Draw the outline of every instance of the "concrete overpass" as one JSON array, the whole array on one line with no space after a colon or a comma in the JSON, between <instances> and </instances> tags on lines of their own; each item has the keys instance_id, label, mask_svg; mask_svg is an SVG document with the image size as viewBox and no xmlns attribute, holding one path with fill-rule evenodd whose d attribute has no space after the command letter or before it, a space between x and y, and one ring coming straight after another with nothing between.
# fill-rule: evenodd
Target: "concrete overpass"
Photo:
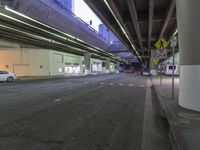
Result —
<instances>
[{"instance_id":1,"label":"concrete overpass","mask_svg":"<svg viewBox=\"0 0 200 150\"><path fill-rule=\"evenodd\" d=\"M200 110L200 103L198 99L200 96L198 90L200 87L200 81L197 76L199 71L198 66L200 63L198 58L199 54L198 50L200 46L198 41L199 37L199 21L194 18L198 18L197 13L193 12L198 12L199 6L199 2L192 3L186 0L180 1L182 0L148 0L150 1L142 0L128 0L124 1L118 0L106 0L98 1L88 0L84 0L96 13L110 28L132 51L138 58L142 63L146 60L149 62L150 53L151 49L155 49L154 47L154 43L161 38L168 40L177 33L177 14L178 16L178 23L180 51L180 61L181 69L180 73L181 83L179 103L182 106L192 109L196 110ZM145 49L149 51L149 53L144 53Z\"/></svg>"},{"instance_id":2,"label":"concrete overpass","mask_svg":"<svg viewBox=\"0 0 200 150\"><path fill-rule=\"evenodd\" d=\"M150 50L154 48L154 43L160 38L165 38L167 41L171 37L176 30L177 25L176 21L176 17L175 0L152 0L148 1L144 0L125 0L127 1L115 0L116 1L110 0L95 1L91 0L84 0L93 10L110 28L114 32L118 38L120 38L127 47L129 47L136 56L146 57L146 59L140 59L141 62L145 60L150 60L147 56L151 56ZM146 49L150 52L145 53Z\"/></svg>"},{"instance_id":3,"label":"concrete overpass","mask_svg":"<svg viewBox=\"0 0 200 150\"><path fill-rule=\"evenodd\" d=\"M105 50L106 52L109 48L109 45L106 40L102 35L92 28L91 29L90 25L85 22L77 16L71 12L61 7L57 1L55 0L37 0L33 1L17 0L12 0L14 1L10 1L2 3L3 5L7 5L8 6L12 9L25 15L35 19L41 22L59 30L75 37L82 40L91 45L93 45L100 48ZM117 49L121 48L115 46L115 50ZM135 58L132 55L133 59ZM114 42L113 44L110 45L114 45ZM39 11L34 11L37 10Z\"/></svg>"},{"instance_id":4,"label":"concrete overpass","mask_svg":"<svg viewBox=\"0 0 200 150\"><path fill-rule=\"evenodd\" d=\"M69 52L78 55L84 55L85 63L88 67L91 65L90 61L91 53L94 57L109 58L115 61L123 61L124 55L128 56L124 59L132 59L127 52L128 48L142 64L145 62L149 63L152 55L150 49L154 48L154 42L163 37L167 40L178 33L179 39L179 43L177 49L180 55L180 79L176 76L175 94L175 98L171 99L171 77L164 76L162 85L160 85L158 76L147 77L141 76L138 72L134 74L112 74L69 78L64 76L51 78L45 76L41 79L29 78L23 78L13 83L1 83L0 90L0 115L0 147L4 149L15 150L15 149L26 150L37 148L42 150L57 149L77 150L82 149L103 150L101 149L114 150L134 149L139 150L153 150L157 149L170 150L199 150L200 136L200 103L199 99L200 95L200 79L199 40L200 34L198 14L200 7L200 1L178 0L151 0L147 1L143 0L97 0L84 0L110 28L127 47L120 50L110 47L111 52L107 53L102 49L58 30L41 23L7 8L0 8L0 14L1 28L0 33L1 38L27 44L64 51L69 48ZM53 64L56 65L60 63L63 65L63 54L58 56L60 60L54 58ZM20 8L20 1L15 0L18 2L15 8ZM105 61L107 68L109 68L109 59ZM112 53L117 53L122 54L120 58ZM36 64L41 71L43 66ZM68 57L64 57L67 66ZM44 57L40 55L42 61ZM24 59L23 53L21 58Z\"/></svg>"}]
</instances>

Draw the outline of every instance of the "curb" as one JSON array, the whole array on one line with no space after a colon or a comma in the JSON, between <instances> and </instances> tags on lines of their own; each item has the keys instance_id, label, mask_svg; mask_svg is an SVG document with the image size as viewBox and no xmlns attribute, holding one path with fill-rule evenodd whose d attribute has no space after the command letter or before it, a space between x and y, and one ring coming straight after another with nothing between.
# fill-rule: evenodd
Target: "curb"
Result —
<instances>
[{"instance_id":1,"label":"curb","mask_svg":"<svg viewBox=\"0 0 200 150\"><path fill-rule=\"evenodd\" d=\"M26 78L20 77L15 79L15 81L19 82L32 81L48 80L53 79L67 79L80 78L87 77L98 76L105 75L116 74L114 73L109 73L105 74L101 73L103 74L88 74L84 75L70 76L49 76L51 77L47 76L43 76L35 78L33 77L34 78L28 77L27 78L25 77Z\"/></svg>"},{"instance_id":2,"label":"curb","mask_svg":"<svg viewBox=\"0 0 200 150\"><path fill-rule=\"evenodd\" d=\"M152 81L152 79L151 78L152 85L152 89L155 94L157 99L158 99L161 110L161 114L166 118L168 124L169 130L169 137L171 142L172 148L174 150L189 150L185 140L183 136L180 128L176 127L173 123L177 121L176 115L175 114L167 105L161 96L158 94Z\"/></svg>"}]
</instances>

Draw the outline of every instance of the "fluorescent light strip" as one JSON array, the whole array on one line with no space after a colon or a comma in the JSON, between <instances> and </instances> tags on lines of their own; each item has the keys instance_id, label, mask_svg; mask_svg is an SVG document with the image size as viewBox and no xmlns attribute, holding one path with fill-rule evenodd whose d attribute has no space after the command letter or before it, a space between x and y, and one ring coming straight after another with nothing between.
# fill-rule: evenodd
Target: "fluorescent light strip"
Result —
<instances>
[{"instance_id":1,"label":"fluorescent light strip","mask_svg":"<svg viewBox=\"0 0 200 150\"><path fill-rule=\"evenodd\" d=\"M178 34L178 29L176 29L176 30L172 36L171 38L174 38L172 37L176 36L177 32Z\"/></svg>"},{"instance_id":2,"label":"fluorescent light strip","mask_svg":"<svg viewBox=\"0 0 200 150\"><path fill-rule=\"evenodd\" d=\"M9 11L23 17L30 20L39 24L47 27L58 32L68 36L75 39L75 37L65 33L66 32L62 32L59 30L47 25L32 18L27 16L12 9L11 9L7 6L4 7L4 8Z\"/></svg>"},{"instance_id":3,"label":"fluorescent light strip","mask_svg":"<svg viewBox=\"0 0 200 150\"><path fill-rule=\"evenodd\" d=\"M115 15L115 14L112 10L107 1L108 0L104 0L105 3L114 17L121 29L126 36L126 33L124 29L123 28Z\"/></svg>"},{"instance_id":4,"label":"fluorescent light strip","mask_svg":"<svg viewBox=\"0 0 200 150\"><path fill-rule=\"evenodd\" d=\"M132 47L137 54L139 56L137 52L135 47L132 42L128 36L126 32L117 18L115 14L112 10L107 1L108 0L104 0L105 3L112 14L120 27L123 32L131 44ZM141 59L141 61L142 61L142 60Z\"/></svg>"},{"instance_id":5,"label":"fluorescent light strip","mask_svg":"<svg viewBox=\"0 0 200 150\"><path fill-rule=\"evenodd\" d=\"M86 52L86 51L79 48L75 48L71 46L68 45L67 47L69 47L73 49L77 49L75 50L82 52ZM55 41L53 42L55 43L66 47L66 45L62 43Z\"/></svg>"},{"instance_id":6,"label":"fluorescent light strip","mask_svg":"<svg viewBox=\"0 0 200 150\"><path fill-rule=\"evenodd\" d=\"M49 26L36 20L29 17L14 10L9 8L10 7L6 6L4 8L9 11L20 16L30 20L44 26L54 30L65 35L77 40L81 42L85 43L84 41L80 39L65 33L66 32L61 32L61 31L51 27L52 26ZM65 38L61 36L50 32L40 28L24 22L22 21L9 16L2 13L0 13L0 15L1 15L8 18L21 23L26 25L40 30L47 33L63 39L80 45L80 44L76 42L69 39ZM93 49L92 50L96 52L101 51L101 52L105 52L105 54L107 53L103 50L96 47L94 48L98 49L98 51ZM126 34L126 33L123 29L122 27L123 32ZM36 37L40 37L42 40L42 37L38 36ZM37 36L32 34L31 34L33 36ZM92 47L95 47L93 46L89 45ZM46 39L45 37L44 39Z\"/></svg>"},{"instance_id":7,"label":"fluorescent light strip","mask_svg":"<svg viewBox=\"0 0 200 150\"><path fill-rule=\"evenodd\" d=\"M65 44L59 42L49 39L35 35L28 33L15 29L2 25L0 25L0 27L6 28L10 30L20 32L24 34L38 38L46 41L55 43L61 45L66 46ZM83 50L78 48L75 48L77 50L83 52L87 52ZM67 47L70 47L74 49L73 47L69 46Z\"/></svg>"},{"instance_id":8,"label":"fluorescent light strip","mask_svg":"<svg viewBox=\"0 0 200 150\"><path fill-rule=\"evenodd\" d=\"M26 23L22 21L12 17L4 14L2 13L0 13L0 15L15 21L23 24L28 26L42 31L52 35L55 36L56 36L63 39L64 40L68 39L66 38L65 38L56 34L52 33L40 28L34 26L30 24Z\"/></svg>"},{"instance_id":9,"label":"fluorescent light strip","mask_svg":"<svg viewBox=\"0 0 200 150\"><path fill-rule=\"evenodd\" d=\"M81 42L86 43L84 41L78 38L74 38L77 40Z\"/></svg>"},{"instance_id":10,"label":"fluorescent light strip","mask_svg":"<svg viewBox=\"0 0 200 150\"><path fill-rule=\"evenodd\" d=\"M49 26L36 20L29 17L14 10L9 8L10 7L6 6L4 8L9 11L23 17L39 24L47 27L60 33L70 37L71 38L72 38L84 43L85 44L89 44L87 43L86 43L82 40L71 35L67 34L66 33L51 27L52 26ZM47 31L37 27L31 25L23 22L19 20L16 19L15 21L17 21L33 27L41 30L48 33L61 38L65 40L67 40L67 38L63 38L63 37ZM104 52L105 52L105 51L98 48L97 49ZM91 45L89 45L92 47L95 47ZM11 16L10 19L12 18Z\"/></svg>"},{"instance_id":11,"label":"fluorescent light strip","mask_svg":"<svg viewBox=\"0 0 200 150\"><path fill-rule=\"evenodd\" d=\"M47 38L42 37L32 34L22 31L12 28L2 25L0 25L0 27L6 28L10 30L20 32L26 35L31 36L44 40L51 42L52 42L52 40Z\"/></svg>"},{"instance_id":12,"label":"fluorescent light strip","mask_svg":"<svg viewBox=\"0 0 200 150\"><path fill-rule=\"evenodd\" d=\"M35 28L39 30L43 31L49 34L56 36L65 40L67 40L76 44L81 45L83 45L79 43L70 39L65 38L61 36L55 34L42 29L34 26L30 24L24 22L15 18L9 16L2 13L0 13L0 15L15 21L26 25L30 27ZM97 50L92 49L92 50L97 52Z\"/></svg>"}]
</instances>

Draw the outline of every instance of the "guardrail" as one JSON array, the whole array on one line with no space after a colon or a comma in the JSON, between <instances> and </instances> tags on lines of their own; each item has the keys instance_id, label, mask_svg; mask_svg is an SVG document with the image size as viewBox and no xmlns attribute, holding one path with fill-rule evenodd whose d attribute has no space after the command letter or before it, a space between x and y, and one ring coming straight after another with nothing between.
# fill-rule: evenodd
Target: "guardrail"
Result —
<instances>
[{"instance_id":1,"label":"guardrail","mask_svg":"<svg viewBox=\"0 0 200 150\"><path fill-rule=\"evenodd\" d=\"M100 37L104 39L105 41L106 39L106 38L92 27L86 22L80 18L72 12L65 7L57 0L55 0L56 4L66 12L75 18L87 27L96 34Z\"/></svg>"}]
</instances>

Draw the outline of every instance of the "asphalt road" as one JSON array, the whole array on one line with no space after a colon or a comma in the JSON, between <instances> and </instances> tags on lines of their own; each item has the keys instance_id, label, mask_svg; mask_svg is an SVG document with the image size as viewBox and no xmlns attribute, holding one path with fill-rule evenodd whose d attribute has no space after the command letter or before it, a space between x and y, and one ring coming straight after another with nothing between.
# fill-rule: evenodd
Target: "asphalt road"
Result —
<instances>
[{"instance_id":1,"label":"asphalt road","mask_svg":"<svg viewBox=\"0 0 200 150\"><path fill-rule=\"evenodd\" d=\"M142 149L155 150L170 150L170 146L167 134L167 129L164 121L158 113L156 104L152 103L149 80L147 77L143 77L131 74L111 74L109 75L103 75L65 79L59 79L41 80L6 83L0 83L0 150L138 150ZM144 114L146 113L151 114L150 116ZM152 135L156 137L151 139Z\"/></svg>"}]
</instances>

